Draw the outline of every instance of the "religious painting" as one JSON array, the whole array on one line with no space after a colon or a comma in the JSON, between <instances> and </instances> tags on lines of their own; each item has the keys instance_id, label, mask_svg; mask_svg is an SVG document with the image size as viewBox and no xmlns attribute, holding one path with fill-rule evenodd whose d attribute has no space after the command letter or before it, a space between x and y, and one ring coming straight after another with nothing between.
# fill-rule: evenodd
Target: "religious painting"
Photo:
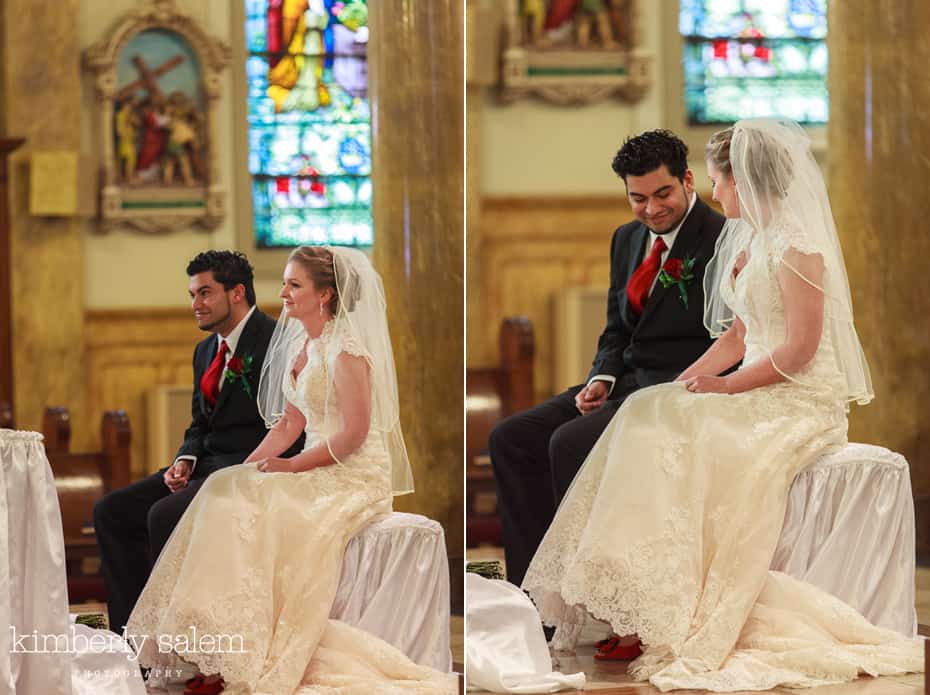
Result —
<instances>
[{"instance_id":1,"label":"religious painting","mask_svg":"<svg viewBox=\"0 0 930 695\"><path fill-rule=\"evenodd\" d=\"M225 193L220 187L215 162L215 104L219 96L218 75L230 60L227 45L208 36L191 18L178 12L173 0L153 0L147 5L127 16L109 35L86 51L85 65L95 73L100 123L105 127L100 137L102 168L101 217L103 230L120 225L151 232L187 227L215 228L224 217Z\"/></svg>"},{"instance_id":2,"label":"religious painting","mask_svg":"<svg viewBox=\"0 0 930 695\"><path fill-rule=\"evenodd\" d=\"M326 244L365 247L372 245L371 194L371 136L367 52L369 38L367 1L361 0L244 0L246 12L249 146L249 169L252 179L252 196L256 247L268 248Z\"/></svg>"},{"instance_id":3,"label":"religious painting","mask_svg":"<svg viewBox=\"0 0 930 695\"><path fill-rule=\"evenodd\" d=\"M508 101L522 96L535 95L556 103L585 103L613 95L632 101L641 97L649 85L650 56L639 49L636 27L636 0L507 0L506 39L502 58L501 97Z\"/></svg>"},{"instance_id":4,"label":"religious painting","mask_svg":"<svg viewBox=\"0 0 930 695\"><path fill-rule=\"evenodd\" d=\"M191 188L205 180L204 151L206 143L204 100L199 84L197 58L189 45L179 34L162 30L150 30L139 33L130 40L120 55L117 70L116 112L114 116L114 133L120 183L131 186L160 183ZM147 63L155 58L153 66Z\"/></svg>"}]
</instances>

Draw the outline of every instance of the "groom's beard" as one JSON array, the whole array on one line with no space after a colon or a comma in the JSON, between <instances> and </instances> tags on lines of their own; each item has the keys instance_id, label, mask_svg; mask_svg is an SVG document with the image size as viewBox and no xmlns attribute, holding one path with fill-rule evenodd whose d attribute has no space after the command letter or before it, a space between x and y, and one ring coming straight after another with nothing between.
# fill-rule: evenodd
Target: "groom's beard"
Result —
<instances>
[{"instance_id":1,"label":"groom's beard","mask_svg":"<svg viewBox=\"0 0 930 695\"><path fill-rule=\"evenodd\" d=\"M199 329L206 332L216 332L217 327L219 327L230 320L231 316L231 306L227 298L227 304L225 313L217 318L212 318L209 323L198 324Z\"/></svg>"}]
</instances>

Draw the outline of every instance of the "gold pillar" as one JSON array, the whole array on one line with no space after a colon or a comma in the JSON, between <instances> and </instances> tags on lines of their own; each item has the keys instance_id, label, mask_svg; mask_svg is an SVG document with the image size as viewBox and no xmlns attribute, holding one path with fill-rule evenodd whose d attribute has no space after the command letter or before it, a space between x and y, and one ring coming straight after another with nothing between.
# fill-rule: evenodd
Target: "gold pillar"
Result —
<instances>
[{"instance_id":1,"label":"gold pillar","mask_svg":"<svg viewBox=\"0 0 930 695\"><path fill-rule=\"evenodd\" d=\"M84 224L73 218L36 218L28 214L28 164L30 152L42 150L79 150L81 99L80 53L77 28L81 2L77 0L60 0L51 5L33 0L6 0L2 5L3 79L2 107L6 134L26 138L26 144L10 157L10 222L12 321L15 419L19 429L39 429L45 405L62 405L80 413L83 400L83 351L82 334L84 303Z\"/></svg>"},{"instance_id":2,"label":"gold pillar","mask_svg":"<svg viewBox=\"0 0 930 695\"><path fill-rule=\"evenodd\" d=\"M930 103L930 85L926 67L930 61L930 45L926 40L926 27L930 25L930 5L923 0L876 2L872 0L831 0L829 7L829 72L830 118L828 130L828 177L834 214L847 263L857 326L871 369L877 399L867 407L852 407L849 440L883 445L904 454L910 464L915 495L930 494L930 420L926 399L930 389L930 318L930 292L926 267L930 258L930 196L927 189L930 173L930 122L925 105Z\"/></svg>"},{"instance_id":3,"label":"gold pillar","mask_svg":"<svg viewBox=\"0 0 930 695\"><path fill-rule=\"evenodd\" d=\"M467 159L468 165L466 170L467 276L466 311L468 367L492 366L496 356L487 354L486 342L481 339L490 330L482 325L487 321L486 303L487 299L486 286L484 280L484 259L482 253L482 233L481 220L482 196L480 188L480 164L482 160L480 154L482 130L481 125L485 103L483 86L469 83L467 87L467 127Z\"/></svg>"},{"instance_id":4,"label":"gold pillar","mask_svg":"<svg viewBox=\"0 0 930 695\"><path fill-rule=\"evenodd\" d=\"M372 40L369 49L373 142L374 262L384 280L400 388L402 422L415 477L416 495L398 500L397 508L426 514L444 523L449 550L460 556L463 545L463 221L463 48L464 4L459 0L380 0L368 6Z\"/></svg>"},{"instance_id":5,"label":"gold pillar","mask_svg":"<svg viewBox=\"0 0 930 695\"><path fill-rule=\"evenodd\" d=\"M481 215L483 199L481 188L482 173L483 121L486 105L485 96L488 89L498 81L499 58L500 52L498 37L502 28L502 17L497 0L467 0L466 7L466 176L467 274L466 315L468 368L497 365L499 357L495 352L497 345L497 327L487 327L488 315L487 305L489 300L485 279ZM489 333L494 336L492 342L484 339Z\"/></svg>"}]
</instances>

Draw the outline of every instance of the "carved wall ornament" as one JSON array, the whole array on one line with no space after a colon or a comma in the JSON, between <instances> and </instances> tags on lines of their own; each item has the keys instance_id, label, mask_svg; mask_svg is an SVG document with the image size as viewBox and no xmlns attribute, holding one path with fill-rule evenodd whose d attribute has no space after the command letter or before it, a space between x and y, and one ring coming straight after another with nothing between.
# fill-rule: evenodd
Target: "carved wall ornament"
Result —
<instances>
[{"instance_id":1,"label":"carved wall ornament","mask_svg":"<svg viewBox=\"0 0 930 695\"><path fill-rule=\"evenodd\" d=\"M636 29L638 0L506 0L507 8L501 68L501 100L506 101L533 95L558 104L584 104L615 95L629 102L639 100L651 85L651 53L638 49L639 40Z\"/></svg>"},{"instance_id":2,"label":"carved wall ornament","mask_svg":"<svg viewBox=\"0 0 930 695\"><path fill-rule=\"evenodd\" d=\"M194 226L210 230L219 225L225 215L226 191L221 187L216 144L218 140L217 106L220 95L220 77L230 60L230 46L206 33L197 22L177 9L174 0L151 0L117 22L110 32L84 52L84 66L95 75L97 118L101 147L101 231L127 226L143 232L163 232Z\"/></svg>"}]
</instances>

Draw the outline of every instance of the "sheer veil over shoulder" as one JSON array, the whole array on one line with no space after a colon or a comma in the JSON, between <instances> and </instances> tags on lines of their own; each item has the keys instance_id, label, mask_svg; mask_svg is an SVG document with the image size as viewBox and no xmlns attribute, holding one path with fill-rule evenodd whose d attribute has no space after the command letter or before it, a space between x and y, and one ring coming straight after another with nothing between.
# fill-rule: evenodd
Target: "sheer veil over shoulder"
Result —
<instances>
[{"instance_id":1,"label":"sheer veil over shoulder","mask_svg":"<svg viewBox=\"0 0 930 695\"><path fill-rule=\"evenodd\" d=\"M823 177L810 149L810 139L795 122L772 119L755 119L738 123L734 126L730 152L730 162L739 194L741 218L728 220L717 244L716 252L705 273L705 324L713 336L718 336L728 327L734 311L732 272L735 257L742 251L750 251L754 241L759 251L776 262L766 267L774 272L781 268L788 269L823 294L825 333L832 341L831 349L843 384L836 384L838 397L866 405L874 396L869 369L854 326L852 304L846 267ZM778 304L754 305L751 312L758 330L753 337L770 357L783 339ZM801 381L805 378L773 360L773 364L786 378Z\"/></svg>"},{"instance_id":2,"label":"sheer veil over shoulder","mask_svg":"<svg viewBox=\"0 0 930 695\"><path fill-rule=\"evenodd\" d=\"M387 320L387 310L382 281L365 254L355 249L331 247L339 302L331 327L332 334L340 338L328 344L326 361L330 366L346 345L351 346L351 351L364 357L371 367L372 403L371 426L382 438L391 461L393 495L411 494L414 490L413 476L401 429L396 371ZM296 355L307 339L306 331L300 322L290 318L284 309L279 319L270 343L262 371L257 400L259 411L270 429L284 413L285 386ZM333 379L334 370L329 369L325 410L329 409L335 387ZM337 461L342 457L330 448L330 452Z\"/></svg>"},{"instance_id":3,"label":"sheer veil over shoulder","mask_svg":"<svg viewBox=\"0 0 930 695\"><path fill-rule=\"evenodd\" d=\"M720 336L737 317L745 328L742 370L770 362L780 376L774 383L735 393L691 393L681 381L642 389L626 399L586 459L530 565L522 586L533 598L545 623L558 626L556 641L572 645L586 614L607 621L619 635L638 634L645 653L630 665L629 673L662 689L763 690L778 686L805 687L853 679L859 674L896 674L923 669L922 643L873 625L843 602L809 585L769 569L784 518L788 490L797 473L821 457L846 445L848 403L866 403L873 397L869 372L854 326L847 276L823 180L803 131L793 122L762 119L736 123L729 152L743 219L729 222L705 277L707 329ZM823 327L812 357L800 359L784 348L787 341L785 287L794 276L823 295Z\"/></svg>"}]
</instances>

